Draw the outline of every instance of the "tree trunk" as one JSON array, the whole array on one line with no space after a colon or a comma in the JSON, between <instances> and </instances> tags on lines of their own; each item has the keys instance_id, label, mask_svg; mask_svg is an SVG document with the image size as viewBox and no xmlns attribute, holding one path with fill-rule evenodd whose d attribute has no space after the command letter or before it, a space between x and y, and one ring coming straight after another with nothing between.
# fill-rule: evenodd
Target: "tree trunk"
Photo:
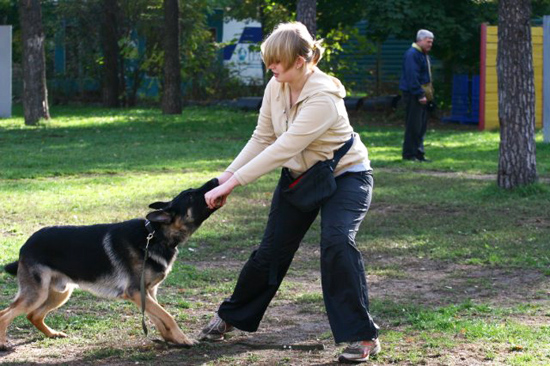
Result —
<instances>
[{"instance_id":1,"label":"tree trunk","mask_svg":"<svg viewBox=\"0 0 550 366\"><path fill-rule=\"evenodd\" d=\"M179 0L164 0L164 40L163 44L164 48L164 88L162 98L162 112L165 114L181 114L182 110L181 81L181 68L179 47L180 39L179 14Z\"/></svg>"},{"instance_id":2,"label":"tree trunk","mask_svg":"<svg viewBox=\"0 0 550 366\"><path fill-rule=\"evenodd\" d=\"M498 172L498 186L507 189L535 182L537 178L536 165L535 136L535 102L534 79L530 22L531 10L530 0L499 0L499 7L498 48L497 59L500 135L500 152Z\"/></svg>"},{"instance_id":3,"label":"tree trunk","mask_svg":"<svg viewBox=\"0 0 550 366\"><path fill-rule=\"evenodd\" d=\"M314 39L315 39L316 35L316 0L298 0L297 5L297 10L296 19L305 25Z\"/></svg>"},{"instance_id":4,"label":"tree trunk","mask_svg":"<svg viewBox=\"0 0 550 366\"><path fill-rule=\"evenodd\" d=\"M23 49L23 104L25 123L27 125L36 125L41 118L46 119L50 119L47 93L45 55L45 38L43 30L41 15L41 8L39 0L20 0L19 4Z\"/></svg>"},{"instance_id":5,"label":"tree trunk","mask_svg":"<svg viewBox=\"0 0 550 366\"><path fill-rule=\"evenodd\" d=\"M113 0L103 0L103 12L102 16L101 37L104 61L103 66L102 99L104 107L118 107L120 90L119 81L119 69L118 64L119 52L118 39L119 41L118 29L117 2Z\"/></svg>"}]
</instances>

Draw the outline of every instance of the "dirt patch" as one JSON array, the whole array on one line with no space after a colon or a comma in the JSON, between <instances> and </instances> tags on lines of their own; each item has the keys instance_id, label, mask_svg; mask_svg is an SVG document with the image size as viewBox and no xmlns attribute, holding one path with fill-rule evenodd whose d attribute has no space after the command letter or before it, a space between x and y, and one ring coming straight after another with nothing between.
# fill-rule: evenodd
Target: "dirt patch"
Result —
<instances>
[{"instance_id":1,"label":"dirt patch","mask_svg":"<svg viewBox=\"0 0 550 366\"><path fill-rule=\"evenodd\" d=\"M85 365L153 365L159 364L190 365L337 365L336 358L341 347L334 344L322 302L315 296L312 301L302 301L293 294L321 294L320 275L318 271L302 267L300 263L312 261L319 255L312 250L299 250L294 268L287 277L285 288L274 299L266 314L258 332L252 334L239 331L233 332L228 340L217 344L203 343L189 349L171 347L161 342L151 341L158 336L156 332L147 340L138 332L129 333L125 331L106 340L101 338L89 343L59 345L52 340L46 348L35 343L42 338L32 327L17 331L17 337L11 340L16 347L13 352L0 353L0 363L15 365L44 364ZM548 277L538 271L518 269L514 270L405 258L377 258L370 265L399 267L402 273L397 278L375 275L368 276L370 298L431 308L469 301L506 307L526 303L543 305L546 309L550 308L550 287ZM370 364L383 365L497 365L505 361L490 356L485 344L464 342L456 349L449 351L429 349L413 360L393 358L383 352ZM201 294L185 298L192 303L202 303L203 307L184 310L191 320L182 325L196 334L216 310L220 299L210 299ZM392 343L392 348L401 350L400 356L424 347L422 338L413 336ZM539 326L548 320L548 314L536 313L506 317L521 324ZM392 325L386 319L373 314L382 328L381 337L384 347L384 332L388 330L401 331L401 327ZM244 262L233 260L223 262L224 268L238 272ZM322 350L281 349L283 345L322 346ZM220 264L206 261L192 263L200 269L207 269ZM71 311L70 304L58 311ZM492 350L498 352L508 350Z\"/></svg>"},{"instance_id":2,"label":"dirt patch","mask_svg":"<svg viewBox=\"0 0 550 366\"><path fill-rule=\"evenodd\" d=\"M404 274L397 279L374 276L369 276L371 297L384 297L396 302L412 302L419 305L440 306L463 303L471 300L501 306L505 304L512 306L529 301L550 301L550 282L547 276L536 270L489 268L482 266L453 264L428 260L393 258L382 262L384 266L399 265Z\"/></svg>"}]
</instances>

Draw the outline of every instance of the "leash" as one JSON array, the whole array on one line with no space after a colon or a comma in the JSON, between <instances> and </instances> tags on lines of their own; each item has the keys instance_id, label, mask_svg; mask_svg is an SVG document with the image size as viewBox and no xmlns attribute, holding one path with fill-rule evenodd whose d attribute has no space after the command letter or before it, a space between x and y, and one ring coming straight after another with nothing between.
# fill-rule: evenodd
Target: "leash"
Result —
<instances>
[{"instance_id":1,"label":"leash","mask_svg":"<svg viewBox=\"0 0 550 366\"><path fill-rule=\"evenodd\" d=\"M272 350L295 351L305 351L309 352L314 351L322 351L326 349L324 344L320 343L306 344L282 344L260 343L255 343L244 341L239 341L241 342L229 343L227 345L233 345L245 347L256 350ZM189 348L192 346L186 345L169 343L163 340L157 339L152 339L153 342L168 348Z\"/></svg>"},{"instance_id":2,"label":"leash","mask_svg":"<svg viewBox=\"0 0 550 366\"><path fill-rule=\"evenodd\" d=\"M142 320L142 328L145 335L147 338L148 330L145 321L145 303L146 299L145 286L145 268L146 262L148 255L148 249L150 241L153 239L155 232L154 228L149 220L145 220L145 226L148 232L146 239L147 241L145 249L144 257L141 274L140 285L141 304Z\"/></svg>"},{"instance_id":3,"label":"leash","mask_svg":"<svg viewBox=\"0 0 550 366\"><path fill-rule=\"evenodd\" d=\"M308 351L321 351L325 349L325 347L322 343L306 344L281 344L259 343L255 343L242 341L240 342L236 342L235 345L239 345L258 350L285 350Z\"/></svg>"}]
</instances>

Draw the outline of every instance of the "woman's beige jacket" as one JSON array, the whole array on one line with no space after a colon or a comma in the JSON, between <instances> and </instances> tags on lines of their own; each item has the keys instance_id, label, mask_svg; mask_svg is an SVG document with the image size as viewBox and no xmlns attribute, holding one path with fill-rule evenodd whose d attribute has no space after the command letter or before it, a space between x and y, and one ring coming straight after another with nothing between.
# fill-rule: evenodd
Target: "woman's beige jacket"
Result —
<instances>
[{"instance_id":1,"label":"woman's beige jacket","mask_svg":"<svg viewBox=\"0 0 550 366\"><path fill-rule=\"evenodd\" d=\"M351 136L353 129L350 125L343 98L346 94L345 89L339 80L324 73L316 67L306 82L296 103L291 108L290 103L289 88L287 84L278 82L275 78L271 79L266 88L256 128L248 142L226 171L232 172L241 185L248 184L263 175L281 166L289 168L294 176L298 176L319 161L332 158L334 151L341 147ZM371 170L367 149L356 133L353 146L340 161L335 172L335 176L355 165L362 164L367 170Z\"/></svg>"}]
</instances>

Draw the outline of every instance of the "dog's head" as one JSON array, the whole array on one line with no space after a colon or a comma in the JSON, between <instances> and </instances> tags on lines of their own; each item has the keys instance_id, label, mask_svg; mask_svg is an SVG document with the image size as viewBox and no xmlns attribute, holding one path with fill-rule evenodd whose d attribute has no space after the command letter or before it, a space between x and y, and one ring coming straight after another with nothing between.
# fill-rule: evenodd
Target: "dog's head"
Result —
<instances>
[{"instance_id":1,"label":"dog's head","mask_svg":"<svg viewBox=\"0 0 550 366\"><path fill-rule=\"evenodd\" d=\"M146 218L150 221L154 223L160 224L165 235L169 241L169 245L175 246L186 241L191 235L216 209L209 209L204 198L205 193L218 186L218 180L215 178L206 183L201 187L197 189L188 189L182 192L169 202L154 202L148 206L156 210L147 214Z\"/></svg>"}]
</instances>

